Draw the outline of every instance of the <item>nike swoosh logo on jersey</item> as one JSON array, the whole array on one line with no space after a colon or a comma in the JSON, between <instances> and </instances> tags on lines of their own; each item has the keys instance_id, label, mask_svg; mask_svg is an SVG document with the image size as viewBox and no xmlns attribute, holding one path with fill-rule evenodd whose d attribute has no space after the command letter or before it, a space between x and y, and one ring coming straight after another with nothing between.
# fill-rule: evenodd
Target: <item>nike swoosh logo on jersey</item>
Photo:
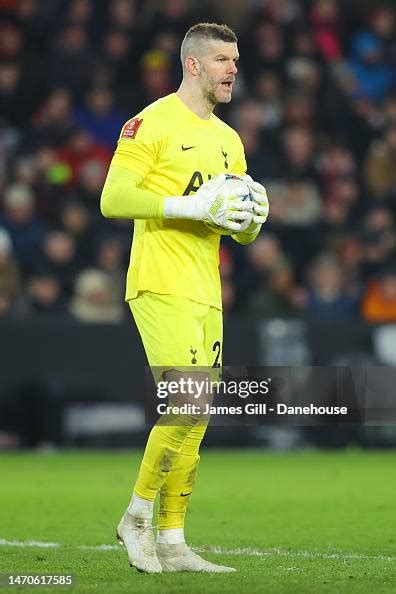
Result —
<instances>
[{"instance_id":1,"label":"nike swoosh logo on jersey","mask_svg":"<svg viewBox=\"0 0 396 594\"><path fill-rule=\"evenodd\" d=\"M195 146L189 146L185 147L183 144L181 147L182 151L185 151L195 148Z\"/></svg>"},{"instance_id":2,"label":"nike swoosh logo on jersey","mask_svg":"<svg viewBox=\"0 0 396 594\"><path fill-rule=\"evenodd\" d=\"M191 494L193 492L190 492L185 494L183 493L179 494L183 497L185 497Z\"/></svg>"}]
</instances>

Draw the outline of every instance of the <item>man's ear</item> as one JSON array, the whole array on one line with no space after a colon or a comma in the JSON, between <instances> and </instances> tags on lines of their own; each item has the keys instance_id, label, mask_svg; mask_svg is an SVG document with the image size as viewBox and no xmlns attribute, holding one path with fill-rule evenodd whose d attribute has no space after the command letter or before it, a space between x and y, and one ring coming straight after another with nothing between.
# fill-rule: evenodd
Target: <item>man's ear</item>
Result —
<instances>
[{"instance_id":1,"label":"man's ear","mask_svg":"<svg viewBox=\"0 0 396 594\"><path fill-rule=\"evenodd\" d=\"M186 69L192 76L196 76L200 74L200 65L199 60L195 57L187 57L185 61L185 65Z\"/></svg>"}]
</instances>

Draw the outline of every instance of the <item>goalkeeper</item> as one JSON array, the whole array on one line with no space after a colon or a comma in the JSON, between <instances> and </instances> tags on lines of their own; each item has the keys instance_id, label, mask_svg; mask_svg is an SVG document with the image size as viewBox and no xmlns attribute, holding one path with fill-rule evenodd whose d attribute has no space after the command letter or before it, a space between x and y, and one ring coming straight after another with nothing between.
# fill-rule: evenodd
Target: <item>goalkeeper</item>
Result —
<instances>
[{"instance_id":1,"label":"goalkeeper","mask_svg":"<svg viewBox=\"0 0 396 594\"><path fill-rule=\"evenodd\" d=\"M225 25L201 23L189 29L181 45L183 80L178 91L151 104L123 126L101 198L101 209L104 217L134 219L135 223L129 270L127 276L126 296L140 334L151 368L162 367L165 379L183 377L183 368L189 368L189 377L203 379L197 368L220 368L222 355L222 308L218 256L221 232L229 234L239 243L248 244L255 239L268 214L268 203L265 189L246 175L246 163L242 143L237 133L212 113L216 103L229 103L237 70L238 50L236 35ZM187 546L184 537L184 518L195 480L199 461L199 448L207 424L187 416L171 426L158 423L151 430L130 503L117 528L117 536L126 546L130 564L147 573L166 571L193 571L223 572L235 570L204 560ZM156 543L152 529L153 504L159 493L158 533ZM241 179L233 184L226 182L226 173L237 174ZM253 200L241 200L249 192Z\"/></svg>"}]
</instances>

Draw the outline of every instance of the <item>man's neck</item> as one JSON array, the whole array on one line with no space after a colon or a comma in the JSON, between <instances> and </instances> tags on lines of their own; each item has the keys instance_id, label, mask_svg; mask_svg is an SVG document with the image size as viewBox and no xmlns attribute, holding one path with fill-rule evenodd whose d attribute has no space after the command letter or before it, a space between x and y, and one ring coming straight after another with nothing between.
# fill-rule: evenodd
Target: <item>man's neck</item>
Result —
<instances>
[{"instance_id":1,"label":"man's neck","mask_svg":"<svg viewBox=\"0 0 396 594\"><path fill-rule=\"evenodd\" d=\"M182 82L176 94L186 106L195 114L202 119L209 120L215 106L203 97L202 91L194 89L188 86L183 82Z\"/></svg>"}]
</instances>

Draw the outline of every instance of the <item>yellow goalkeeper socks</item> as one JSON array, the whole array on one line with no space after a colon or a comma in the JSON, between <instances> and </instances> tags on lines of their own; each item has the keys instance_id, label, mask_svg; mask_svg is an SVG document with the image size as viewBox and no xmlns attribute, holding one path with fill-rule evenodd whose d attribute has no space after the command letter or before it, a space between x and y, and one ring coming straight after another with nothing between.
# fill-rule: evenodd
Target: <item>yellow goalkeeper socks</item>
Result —
<instances>
[{"instance_id":1,"label":"yellow goalkeeper socks","mask_svg":"<svg viewBox=\"0 0 396 594\"><path fill-rule=\"evenodd\" d=\"M200 457L198 451L207 426L199 425L192 428L186 437L179 456L175 465L169 474L160 491L160 497L158 517L158 526L162 538L166 538L163 531L179 529L184 527L184 523L186 511L196 479Z\"/></svg>"},{"instance_id":2,"label":"yellow goalkeeper socks","mask_svg":"<svg viewBox=\"0 0 396 594\"><path fill-rule=\"evenodd\" d=\"M154 501L158 491L166 480L176 463L182 450L183 443L187 436L194 427L198 420L187 416L180 415L174 420L172 425L157 424L152 429L150 433L136 483L134 489L135 494L144 499Z\"/></svg>"}]
</instances>

